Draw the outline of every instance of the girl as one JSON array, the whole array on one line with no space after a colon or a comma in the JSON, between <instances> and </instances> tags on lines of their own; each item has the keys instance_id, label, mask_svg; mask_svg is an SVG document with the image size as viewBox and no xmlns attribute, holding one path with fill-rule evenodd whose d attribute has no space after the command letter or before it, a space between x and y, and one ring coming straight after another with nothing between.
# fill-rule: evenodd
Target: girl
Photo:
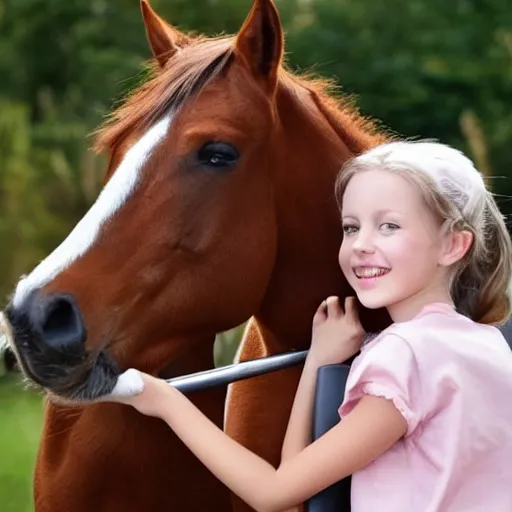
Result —
<instances>
[{"instance_id":1,"label":"girl","mask_svg":"<svg viewBox=\"0 0 512 512\"><path fill-rule=\"evenodd\" d=\"M121 376L110 399L132 405L142 413L161 418L220 480L257 511L282 511L301 503L331 484L352 473L352 511L435 512L512 511L512 353L498 330L493 325L507 320L511 304L507 292L511 276L512 254L510 238L498 209L481 176L469 159L451 147L429 142L392 142L371 150L348 163L337 180L336 191L341 208L344 236L339 255L340 268L366 308L387 308L394 324L362 346L363 332L357 317L354 297L346 300L343 309L336 298L330 297L320 307L313 320L311 347L297 392L282 451L282 464L276 469L225 435L194 407L185 396L162 381L130 370ZM316 373L321 365L343 362L361 350L351 369L340 414L342 422L311 444L310 431Z\"/></svg>"}]
</instances>

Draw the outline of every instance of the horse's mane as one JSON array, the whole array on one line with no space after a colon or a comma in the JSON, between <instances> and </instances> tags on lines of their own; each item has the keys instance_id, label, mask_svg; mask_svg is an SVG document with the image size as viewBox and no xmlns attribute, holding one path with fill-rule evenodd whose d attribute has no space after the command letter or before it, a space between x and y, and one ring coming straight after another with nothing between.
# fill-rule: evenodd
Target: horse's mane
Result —
<instances>
[{"instance_id":1,"label":"horse's mane","mask_svg":"<svg viewBox=\"0 0 512 512\"><path fill-rule=\"evenodd\" d=\"M128 96L125 102L111 114L96 133L94 148L97 152L110 151L125 138L126 134L136 128L144 130L172 110L176 110L192 96L198 93L217 76L227 72L234 61L235 52L232 37L205 39L198 36L184 49L177 59L170 59L169 65L161 69L154 65L150 70L150 79ZM294 74L282 68L279 74L279 85L293 95L302 96L299 92L307 91L318 110L327 120L333 129L355 154L385 140L386 136L379 132L375 122L362 116L346 96L333 95L333 84L327 80Z\"/></svg>"},{"instance_id":2,"label":"horse's mane","mask_svg":"<svg viewBox=\"0 0 512 512\"><path fill-rule=\"evenodd\" d=\"M234 53L231 44L231 38L205 39L198 38L182 51L182 55L175 59L171 58L168 66L160 69L155 65L149 70L152 77L140 87L130 94L124 104L113 112L104 124L96 133L94 149L99 152L112 149L121 141L127 133L137 127L143 130L148 128L156 121L172 110L176 110L191 96L199 92L215 77L228 69L233 61Z\"/></svg>"}]
</instances>

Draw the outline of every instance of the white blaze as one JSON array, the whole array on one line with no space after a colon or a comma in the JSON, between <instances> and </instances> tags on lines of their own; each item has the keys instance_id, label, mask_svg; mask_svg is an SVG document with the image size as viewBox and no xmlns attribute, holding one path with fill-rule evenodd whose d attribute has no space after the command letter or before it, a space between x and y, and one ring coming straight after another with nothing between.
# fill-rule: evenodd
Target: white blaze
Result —
<instances>
[{"instance_id":1,"label":"white blaze","mask_svg":"<svg viewBox=\"0 0 512 512\"><path fill-rule=\"evenodd\" d=\"M59 274L89 250L97 239L102 227L123 205L134 191L138 183L141 171L153 150L161 141L168 131L172 116L166 116L147 131L128 151L117 169L91 208L62 243L26 277L18 283L13 299L13 307L19 307L31 292L44 286L50 282Z\"/></svg>"}]
</instances>

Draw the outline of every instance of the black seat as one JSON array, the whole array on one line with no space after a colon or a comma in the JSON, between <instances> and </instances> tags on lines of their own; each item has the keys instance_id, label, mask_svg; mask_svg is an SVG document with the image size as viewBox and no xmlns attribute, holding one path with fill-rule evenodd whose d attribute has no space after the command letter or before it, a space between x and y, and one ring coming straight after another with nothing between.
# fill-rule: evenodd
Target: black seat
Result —
<instances>
[{"instance_id":1,"label":"black seat","mask_svg":"<svg viewBox=\"0 0 512 512\"><path fill-rule=\"evenodd\" d=\"M338 411L344 396L346 383L350 368L348 364L335 364L322 367L318 370L313 421L313 439L316 440L338 423L340 419ZM307 512L350 512L350 488L351 478L347 477L314 496L307 503Z\"/></svg>"},{"instance_id":2,"label":"black seat","mask_svg":"<svg viewBox=\"0 0 512 512\"><path fill-rule=\"evenodd\" d=\"M509 319L508 321L499 328L501 332L505 338L510 347L512 348L512 319Z\"/></svg>"}]
</instances>

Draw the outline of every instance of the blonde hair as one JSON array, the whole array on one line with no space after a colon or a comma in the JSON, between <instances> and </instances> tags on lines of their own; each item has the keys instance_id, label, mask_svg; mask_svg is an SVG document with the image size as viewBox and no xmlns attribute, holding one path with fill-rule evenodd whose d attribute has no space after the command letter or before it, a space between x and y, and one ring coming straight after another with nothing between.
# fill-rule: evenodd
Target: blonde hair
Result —
<instances>
[{"instance_id":1,"label":"blonde hair","mask_svg":"<svg viewBox=\"0 0 512 512\"><path fill-rule=\"evenodd\" d=\"M455 271L450 284L451 296L458 311L475 321L487 324L499 324L508 320L511 312L511 302L509 291L512 275L512 243L502 215L492 195L487 189L481 174L477 170L471 160L461 152L444 144L421 142L391 142L376 147L354 158L345 164L336 181L336 196L340 207L347 184L356 173L377 169L401 174L417 186L429 207L443 222L443 228L449 231L470 231L473 235L472 246L463 259L455 265Z\"/></svg>"}]
</instances>

